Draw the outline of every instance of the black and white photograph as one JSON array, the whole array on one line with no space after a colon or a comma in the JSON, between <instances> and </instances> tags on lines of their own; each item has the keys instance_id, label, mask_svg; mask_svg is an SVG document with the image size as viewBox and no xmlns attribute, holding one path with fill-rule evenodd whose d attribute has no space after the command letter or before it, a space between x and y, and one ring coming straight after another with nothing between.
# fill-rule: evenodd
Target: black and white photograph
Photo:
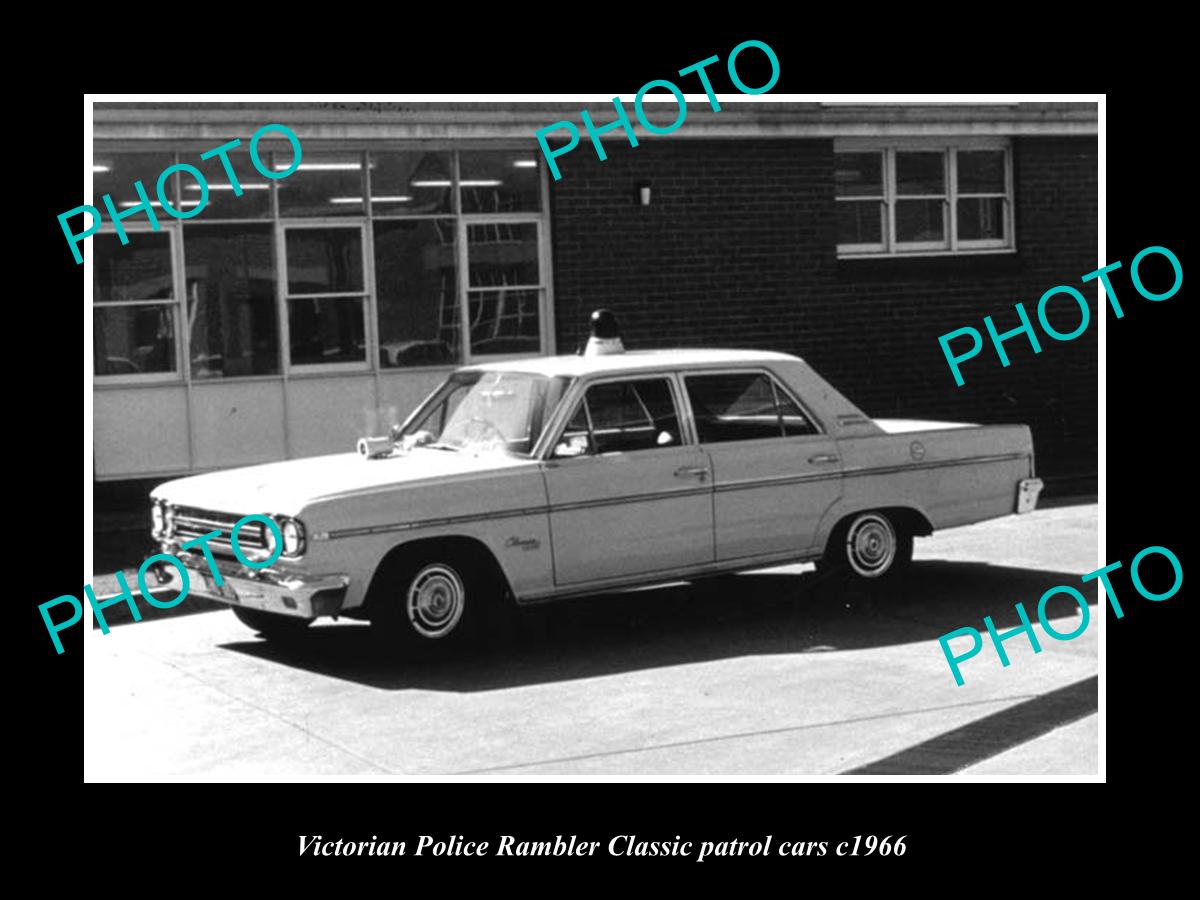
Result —
<instances>
[{"instance_id":1,"label":"black and white photograph","mask_svg":"<svg viewBox=\"0 0 1200 900\"><path fill-rule=\"evenodd\" d=\"M85 280L91 581L73 597L39 597L47 646L84 656L84 781L778 780L1104 780L1100 624L1109 612L1102 510L1104 420L1101 324L1170 305L1182 250L1147 239L1106 273L1103 244L1102 95L796 95L770 90L774 54L754 41L702 71L647 68L645 92L513 99L497 95L88 95L90 191L60 217L63 253ZM1121 604L1165 599L1180 561L1147 529L1144 556L1122 558Z\"/></svg>"}]
</instances>

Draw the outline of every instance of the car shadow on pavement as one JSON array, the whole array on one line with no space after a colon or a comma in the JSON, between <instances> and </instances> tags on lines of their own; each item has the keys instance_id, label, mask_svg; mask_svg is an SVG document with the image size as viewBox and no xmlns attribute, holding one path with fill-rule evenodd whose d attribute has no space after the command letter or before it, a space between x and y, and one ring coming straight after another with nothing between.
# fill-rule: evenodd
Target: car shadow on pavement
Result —
<instances>
[{"instance_id":1,"label":"car shadow on pavement","mask_svg":"<svg viewBox=\"0 0 1200 900\"><path fill-rule=\"evenodd\" d=\"M982 617L990 615L998 630L1021 624L1013 604L1021 600L1029 616L1035 619L1038 600L1048 588L1062 584L1082 587L1077 573L934 560L915 562L906 581L882 593L846 587L809 573L748 573L679 586L571 600L515 610L510 631L447 660L400 658L377 647L366 624L317 624L293 641L275 642L253 637L220 645L227 650L386 690L485 691L754 655L835 652L929 641L963 626L982 628ZM1077 613L1077 605L1062 594L1048 603L1048 618Z\"/></svg>"}]
</instances>

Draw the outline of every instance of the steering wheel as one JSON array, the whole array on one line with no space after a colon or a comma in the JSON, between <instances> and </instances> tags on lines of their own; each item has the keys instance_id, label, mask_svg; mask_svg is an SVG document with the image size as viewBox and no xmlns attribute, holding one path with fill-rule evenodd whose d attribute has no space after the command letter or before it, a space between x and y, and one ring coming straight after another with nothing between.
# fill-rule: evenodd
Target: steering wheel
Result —
<instances>
[{"instance_id":1,"label":"steering wheel","mask_svg":"<svg viewBox=\"0 0 1200 900\"><path fill-rule=\"evenodd\" d=\"M507 439L502 431L493 423L479 416L473 416L469 419L466 431L466 437L473 443L497 443L502 446L507 444ZM477 433L482 430L482 434Z\"/></svg>"}]
</instances>

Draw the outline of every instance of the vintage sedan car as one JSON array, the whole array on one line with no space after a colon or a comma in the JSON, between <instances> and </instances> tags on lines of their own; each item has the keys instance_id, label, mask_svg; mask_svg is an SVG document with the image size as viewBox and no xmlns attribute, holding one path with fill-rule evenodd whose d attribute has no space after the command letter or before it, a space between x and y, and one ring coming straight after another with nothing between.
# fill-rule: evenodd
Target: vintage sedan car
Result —
<instances>
[{"instance_id":1,"label":"vintage sedan car","mask_svg":"<svg viewBox=\"0 0 1200 900\"><path fill-rule=\"evenodd\" d=\"M873 420L799 358L781 353L715 349L655 351L530 358L455 370L388 438L360 442L360 452L280 462L174 480L152 491L157 540L187 565L193 592L229 604L243 622L269 637L295 632L321 616L368 619L385 640L408 646L449 647L486 633L506 607L804 561L873 587L898 578L912 558L914 536L1034 509L1040 488L1028 426ZM246 525L238 537L243 556L271 566L254 570L238 562L229 541L232 525L247 513L270 517L279 529ZM182 545L216 529L223 534L208 544L221 585L200 549Z\"/></svg>"}]
</instances>

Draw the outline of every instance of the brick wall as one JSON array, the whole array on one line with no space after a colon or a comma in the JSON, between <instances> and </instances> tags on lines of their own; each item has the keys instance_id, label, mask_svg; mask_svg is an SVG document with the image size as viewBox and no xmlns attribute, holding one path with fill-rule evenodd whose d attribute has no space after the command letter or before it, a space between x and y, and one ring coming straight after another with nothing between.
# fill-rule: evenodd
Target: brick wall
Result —
<instances>
[{"instance_id":1,"label":"brick wall","mask_svg":"<svg viewBox=\"0 0 1200 900\"><path fill-rule=\"evenodd\" d=\"M1084 290L1092 304L1093 323L1082 337L1065 344L1042 337L1043 352L1035 356L1024 337L1006 343L1012 366L1003 369L989 349L964 366L965 387L956 388L936 337L966 324L983 330L982 316L992 314L1000 331L1019 325L1012 304L1021 300L1033 319L1040 294L1059 283L1083 288L1078 279L1096 267L1097 159L1095 138L1015 138L1016 255L886 260L837 260L833 180L833 143L829 140L690 141L666 138L631 147L613 143L603 164L583 146L562 160L563 178L551 186L557 337L560 352L572 352L585 337L587 314L604 305L617 312L629 347L722 346L770 349L799 354L873 416L907 416L993 423L1022 421L1033 427L1040 473L1064 489L1093 489L1096 471L1097 362L1094 290ZM1051 304L1050 323L1063 332L1074 330L1079 314L1072 302L1060 298ZM652 204L642 208L636 200L639 182L651 184Z\"/></svg>"}]
</instances>

